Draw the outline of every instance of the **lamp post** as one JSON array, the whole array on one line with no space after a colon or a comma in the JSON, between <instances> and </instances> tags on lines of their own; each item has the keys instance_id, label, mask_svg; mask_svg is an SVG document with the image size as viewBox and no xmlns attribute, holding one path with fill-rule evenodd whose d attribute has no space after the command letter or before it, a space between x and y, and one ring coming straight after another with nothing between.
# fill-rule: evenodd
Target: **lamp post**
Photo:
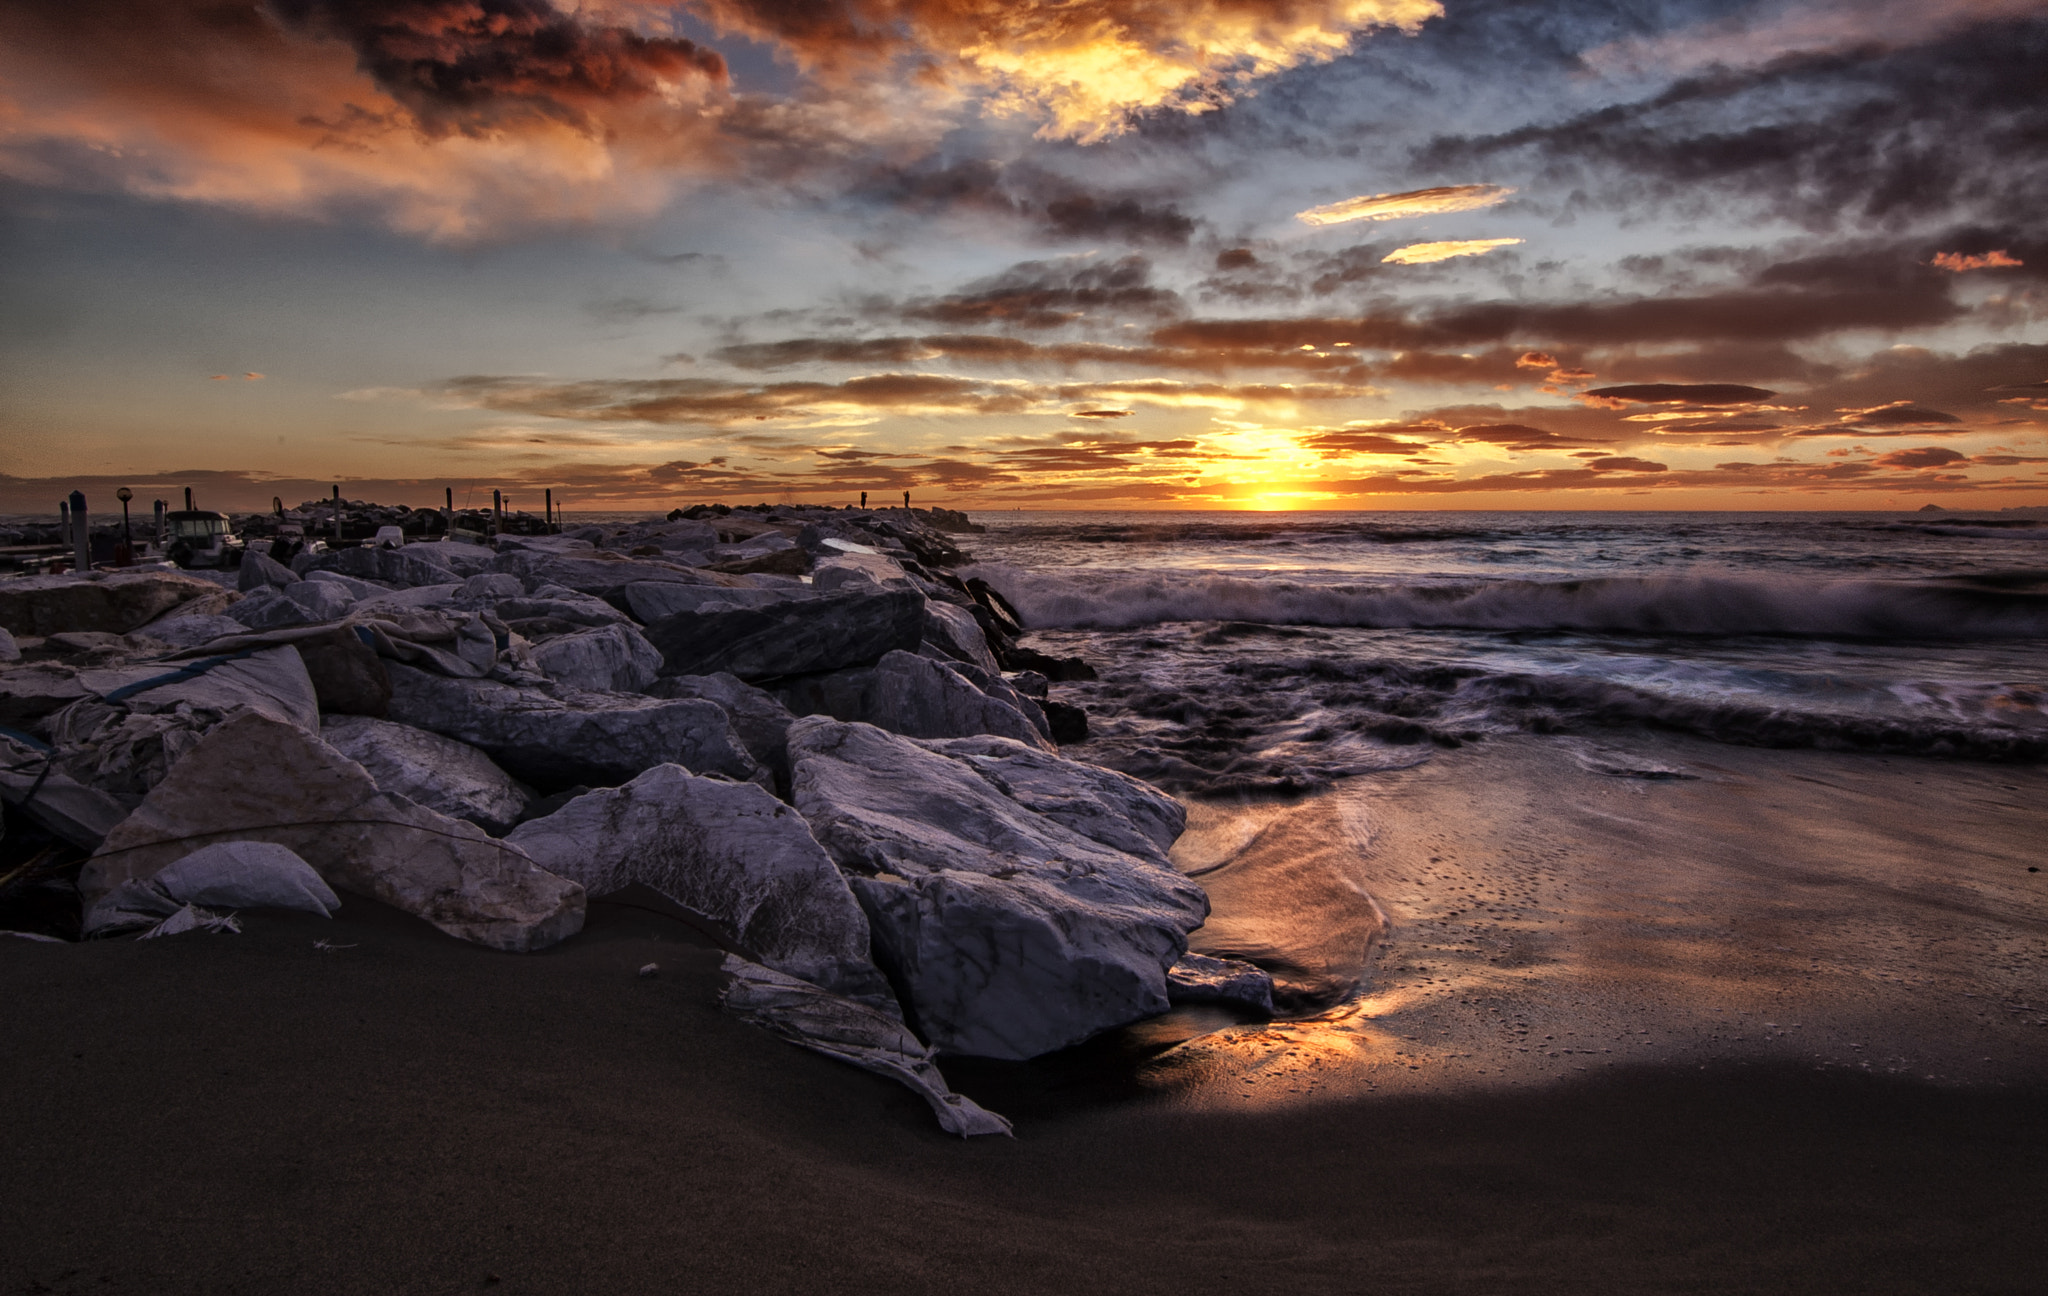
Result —
<instances>
[{"instance_id":1,"label":"lamp post","mask_svg":"<svg viewBox=\"0 0 2048 1296\"><path fill-rule=\"evenodd\" d=\"M121 545L115 556L116 566L127 567L134 564L129 504L133 497L133 491L124 485L115 493L123 508L123 537Z\"/></svg>"}]
</instances>

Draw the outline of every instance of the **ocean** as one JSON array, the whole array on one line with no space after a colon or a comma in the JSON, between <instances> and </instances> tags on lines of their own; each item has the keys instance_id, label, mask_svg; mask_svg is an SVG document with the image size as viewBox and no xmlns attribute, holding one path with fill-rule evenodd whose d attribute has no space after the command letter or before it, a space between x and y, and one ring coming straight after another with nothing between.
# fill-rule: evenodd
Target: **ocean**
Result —
<instances>
[{"instance_id":1,"label":"ocean","mask_svg":"<svg viewBox=\"0 0 2048 1296\"><path fill-rule=\"evenodd\" d=\"M1444 750L1503 734L1670 730L1731 744L2035 762L2048 753L2048 525L2032 517L1878 513L974 513L988 532L960 539L977 561L962 574L985 578L1014 604L1041 650L1088 659L1100 680L1057 685L1055 694L1090 711L1091 739L1069 752L1182 793L1305 792L1349 775L1413 766Z\"/></svg>"}]
</instances>

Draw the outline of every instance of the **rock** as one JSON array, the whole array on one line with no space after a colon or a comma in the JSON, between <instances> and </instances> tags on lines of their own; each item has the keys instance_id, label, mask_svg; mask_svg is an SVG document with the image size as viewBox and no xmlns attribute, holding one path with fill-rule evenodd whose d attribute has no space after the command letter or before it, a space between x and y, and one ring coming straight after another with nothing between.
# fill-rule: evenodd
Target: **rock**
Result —
<instances>
[{"instance_id":1,"label":"rock","mask_svg":"<svg viewBox=\"0 0 2048 1296\"><path fill-rule=\"evenodd\" d=\"M757 786L697 777L676 764L653 767L622 787L592 792L573 800L552 815L523 823L507 837L544 868L580 883L593 897L610 894L638 882L711 921L754 959L781 971L895 1014L898 1010L887 982L870 959L868 922L838 869L817 844L801 816Z\"/></svg>"},{"instance_id":2,"label":"rock","mask_svg":"<svg viewBox=\"0 0 2048 1296\"><path fill-rule=\"evenodd\" d=\"M1238 1008L1269 1018L1273 1015L1273 977L1251 963L1235 959L1216 958L1190 952L1170 969L1168 975L1168 998L1174 1004L1220 1004Z\"/></svg>"},{"instance_id":3,"label":"rock","mask_svg":"<svg viewBox=\"0 0 2048 1296\"><path fill-rule=\"evenodd\" d=\"M622 606L625 587L636 582L651 581L697 585L731 585L733 578L647 559L631 559L599 550L573 554L552 554L536 552L517 552L501 554L494 567L521 577L531 590L550 584L600 598L615 606Z\"/></svg>"},{"instance_id":4,"label":"rock","mask_svg":"<svg viewBox=\"0 0 2048 1296\"><path fill-rule=\"evenodd\" d=\"M280 587L298 582L302 578L287 567L252 548L245 551L238 573L237 590L246 593L265 588Z\"/></svg>"},{"instance_id":5,"label":"rock","mask_svg":"<svg viewBox=\"0 0 2048 1296\"><path fill-rule=\"evenodd\" d=\"M131 879L97 902L83 915L83 933L88 936L152 925L190 906L232 909L268 908L310 912L329 918L340 906L339 898L311 866L287 847L264 841L228 841L202 847L145 879Z\"/></svg>"},{"instance_id":6,"label":"rock","mask_svg":"<svg viewBox=\"0 0 2048 1296\"><path fill-rule=\"evenodd\" d=\"M292 570L303 577L313 572L324 571L400 587L425 586L446 583L457 577L457 569L447 560L439 545L409 545L398 549L364 546L298 554L291 563Z\"/></svg>"},{"instance_id":7,"label":"rock","mask_svg":"<svg viewBox=\"0 0 2048 1296\"><path fill-rule=\"evenodd\" d=\"M309 623L330 621L341 618L357 600L357 596L346 587L335 582L312 579L306 579L277 591L284 599L296 604L305 611L304 620Z\"/></svg>"},{"instance_id":8,"label":"rock","mask_svg":"<svg viewBox=\"0 0 2048 1296\"><path fill-rule=\"evenodd\" d=\"M388 587L328 570L312 570L303 579L307 581L331 584L343 589L354 600L379 597L396 592ZM447 573L442 573L441 583L446 583ZM438 586L426 586L421 588L434 588Z\"/></svg>"},{"instance_id":9,"label":"rock","mask_svg":"<svg viewBox=\"0 0 2048 1296\"><path fill-rule=\"evenodd\" d=\"M657 679L663 656L636 630L622 623L556 637L532 649L532 658L549 679L569 687L597 691L630 692L642 690Z\"/></svg>"},{"instance_id":10,"label":"rock","mask_svg":"<svg viewBox=\"0 0 2048 1296\"><path fill-rule=\"evenodd\" d=\"M447 569L454 579L460 579L489 570L497 554L487 547L455 541L435 541L408 544L403 551L421 560Z\"/></svg>"},{"instance_id":11,"label":"rock","mask_svg":"<svg viewBox=\"0 0 2048 1296\"><path fill-rule=\"evenodd\" d=\"M1208 900L1198 885L1153 859L1112 848L1005 794L972 760L865 725L806 718L790 728L794 802L822 846L844 872L869 918L875 954L924 1038L941 1051L1023 1060L1167 1009L1166 972L1186 951L1186 934L1205 920ZM1099 786L1095 775L1076 772L1075 786ZM1083 818L1094 819L1100 806L1082 806Z\"/></svg>"},{"instance_id":12,"label":"rock","mask_svg":"<svg viewBox=\"0 0 2048 1296\"><path fill-rule=\"evenodd\" d=\"M875 666L781 680L773 691L795 715L828 715L838 720L864 722L913 738L946 738L993 733L1043 748L1051 745L1018 709L986 694L949 666L903 651L891 651Z\"/></svg>"},{"instance_id":13,"label":"rock","mask_svg":"<svg viewBox=\"0 0 2048 1296\"><path fill-rule=\"evenodd\" d=\"M633 616L645 625L682 612L696 612L711 608L762 608L809 596L809 591L683 585L671 582L636 582L625 586L624 599Z\"/></svg>"},{"instance_id":14,"label":"rock","mask_svg":"<svg viewBox=\"0 0 2048 1296\"><path fill-rule=\"evenodd\" d=\"M928 599L925 606L924 642L937 647L949 656L972 664L990 675L1000 675L1000 669L991 651L986 636L972 615L964 609L945 602Z\"/></svg>"},{"instance_id":15,"label":"rock","mask_svg":"<svg viewBox=\"0 0 2048 1296\"><path fill-rule=\"evenodd\" d=\"M0 663L9 663L21 661L22 652L16 640L8 630L0 627Z\"/></svg>"},{"instance_id":16,"label":"rock","mask_svg":"<svg viewBox=\"0 0 2048 1296\"><path fill-rule=\"evenodd\" d=\"M706 570L737 575L764 573L795 576L811 571L812 560L809 553L788 543L785 537L785 548L713 564Z\"/></svg>"},{"instance_id":17,"label":"rock","mask_svg":"<svg viewBox=\"0 0 2048 1296\"><path fill-rule=\"evenodd\" d=\"M232 616L250 630L261 631L333 621L347 614L356 601L344 588L329 582L302 580L290 586L260 589L233 607Z\"/></svg>"},{"instance_id":18,"label":"rock","mask_svg":"<svg viewBox=\"0 0 2048 1296\"><path fill-rule=\"evenodd\" d=\"M1049 680L1038 672L1026 670L1013 673L1006 676L1012 686L1021 694L1042 702L1049 698Z\"/></svg>"},{"instance_id":19,"label":"rock","mask_svg":"<svg viewBox=\"0 0 2048 1296\"><path fill-rule=\"evenodd\" d=\"M330 885L401 908L462 939L517 952L543 948L581 930L584 912L583 888L543 871L515 847L493 840L477 828L379 790L366 771L308 732L253 712L223 723L203 740L106 839L81 870L78 889L90 906L130 880L147 879L196 848L218 841L267 841L295 850Z\"/></svg>"},{"instance_id":20,"label":"rock","mask_svg":"<svg viewBox=\"0 0 2048 1296\"><path fill-rule=\"evenodd\" d=\"M1023 715L1042 738L1051 741L1051 728L1040 703L1019 693L1001 674L982 670L979 666L947 656L926 644L920 650L920 655L939 662L965 679L987 695L1013 708Z\"/></svg>"},{"instance_id":21,"label":"rock","mask_svg":"<svg viewBox=\"0 0 2048 1296\"><path fill-rule=\"evenodd\" d=\"M295 639L292 645L299 654L315 692L320 713L381 717L387 713L391 690L388 673L372 642L354 627L344 625L320 635Z\"/></svg>"},{"instance_id":22,"label":"rock","mask_svg":"<svg viewBox=\"0 0 2048 1296\"><path fill-rule=\"evenodd\" d=\"M29 726L64 707L88 696L88 691L72 667L54 663L39 663L0 672L0 725L18 728Z\"/></svg>"},{"instance_id":23,"label":"rock","mask_svg":"<svg viewBox=\"0 0 2048 1296\"><path fill-rule=\"evenodd\" d=\"M774 777L778 790L787 790L790 775L787 748L787 731L796 716L769 692L747 684L733 675L721 673L708 676L670 676L658 680L646 690L649 696L660 698L700 698L717 704L727 713L733 731L755 760Z\"/></svg>"},{"instance_id":24,"label":"rock","mask_svg":"<svg viewBox=\"0 0 2048 1296\"><path fill-rule=\"evenodd\" d=\"M447 816L471 822L497 837L510 829L532 798L532 790L512 778L480 749L414 726L358 715L330 715L322 718L320 736L339 753L363 766L380 790L398 795Z\"/></svg>"},{"instance_id":25,"label":"rock","mask_svg":"<svg viewBox=\"0 0 2048 1296\"><path fill-rule=\"evenodd\" d=\"M929 524L936 529L950 533L984 533L988 529L983 525L975 523L963 512L933 506L929 511Z\"/></svg>"},{"instance_id":26,"label":"rock","mask_svg":"<svg viewBox=\"0 0 2048 1296\"><path fill-rule=\"evenodd\" d=\"M196 647L227 636L242 634L248 629L243 623L225 615L181 615L153 621L139 633L144 633L176 648Z\"/></svg>"},{"instance_id":27,"label":"rock","mask_svg":"<svg viewBox=\"0 0 2048 1296\"><path fill-rule=\"evenodd\" d=\"M913 590L858 590L776 604L766 608L678 613L647 626L646 637L664 656L664 674L701 675L724 671L748 680L835 670L874 663L893 649L915 650L922 635L924 598Z\"/></svg>"},{"instance_id":28,"label":"rock","mask_svg":"<svg viewBox=\"0 0 2048 1296\"><path fill-rule=\"evenodd\" d=\"M1089 735L1088 717L1085 709L1076 705L1048 699L1039 703L1047 719L1052 740L1062 746L1087 742Z\"/></svg>"},{"instance_id":29,"label":"rock","mask_svg":"<svg viewBox=\"0 0 2048 1296\"><path fill-rule=\"evenodd\" d=\"M700 774L723 774L742 781L772 782L736 737L724 711L714 703L691 699L671 700L561 688L522 688L487 680L452 679L391 662L388 667L394 689L388 717L480 747L513 776L547 790L574 784L618 785L659 764L678 763Z\"/></svg>"},{"instance_id":30,"label":"rock","mask_svg":"<svg viewBox=\"0 0 2048 1296\"><path fill-rule=\"evenodd\" d=\"M1017 645L1009 645L1004 648L1001 654L1005 670L1038 672L1050 680L1064 682L1081 682L1097 680L1098 676L1093 667L1080 657L1054 657L1030 648Z\"/></svg>"},{"instance_id":31,"label":"rock","mask_svg":"<svg viewBox=\"0 0 2048 1296\"><path fill-rule=\"evenodd\" d=\"M812 573L812 588L820 593L849 588L875 587L898 589L914 588L914 583L896 562L871 550L862 552L838 550L835 546L830 555L817 560Z\"/></svg>"},{"instance_id":32,"label":"rock","mask_svg":"<svg viewBox=\"0 0 2048 1296\"><path fill-rule=\"evenodd\" d=\"M16 635L46 636L69 631L96 631L121 635L133 631L175 607L223 591L213 582L181 573L142 571L19 577L0 582L0 627Z\"/></svg>"},{"instance_id":33,"label":"rock","mask_svg":"<svg viewBox=\"0 0 2048 1296\"><path fill-rule=\"evenodd\" d=\"M948 757L966 763L1005 796L1091 840L1171 869L1167 854L1185 829L1186 809L1178 800L1149 784L1121 772L1067 758L999 737L957 739L921 744Z\"/></svg>"},{"instance_id":34,"label":"rock","mask_svg":"<svg viewBox=\"0 0 2048 1296\"><path fill-rule=\"evenodd\" d=\"M501 572L485 572L470 577L461 585L460 596L466 601L488 601L494 603L500 600L523 598L528 591L517 576Z\"/></svg>"},{"instance_id":35,"label":"rock","mask_svg":"<svg viewBox=\"0 0 2048 1296\"><path fill-rule=\"evenodd\" d=\"M742 1020L769 1031L797 1045L901 1082L925 1098L943 1130L961 1136L1012 1133L1009 1121L950 1090L936 1064L932 1050L917 1039L901 1021L875 1009L748 960L729 954L721 968L729 980L720 995L721 1006Z\"/></svg>"}]
</instances>

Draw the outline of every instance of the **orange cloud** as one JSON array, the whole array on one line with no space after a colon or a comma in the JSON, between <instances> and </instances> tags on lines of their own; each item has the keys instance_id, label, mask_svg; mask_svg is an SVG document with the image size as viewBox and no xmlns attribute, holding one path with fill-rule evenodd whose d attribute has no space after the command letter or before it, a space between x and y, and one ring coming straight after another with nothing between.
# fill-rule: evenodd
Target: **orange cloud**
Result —
<instances>
[{"instance_id":1,"label":"orange cloud","mask_svg":"<svg viewBox=\"0 0 2048 1296\"><path fill-rule=\"evenodd\" d=\"M1405 265L1435 263L1454 258L1483 255L1501 247L1522 244L1525 240L1513 237L1504 238L1427 242L1407 245L1391 252L1382 258L1382 263Z\"/></svg>"},{"instance_id":2,"label":"orange cloud","mask_svg":"<svg viewBox=\"0 0 2048 1296\"><path fill-rule=\"evenodd\" d=\"M1325 226L1363 220L1376 222L1428 215L1448 214L1493 206L1514 193L1514 189L1500 186L1472 184L1357 197L1297 213L1297 219L1314 226Z\"/></svg>"},{"instance_id":3,"label":"orange cloud","mask_svg":"<svg viewBox=\"0 0 2048 1296\"><path fill-rule=\"evenodd\" d=\"M1931 264L1939 268L1958 273L1990 268L2019 267L2025 265L2023 261L2010 255L2005 249L1999 249L1982 254L1970 255L1954 252L1936 254Z\"/></svg>"}]
</instances>

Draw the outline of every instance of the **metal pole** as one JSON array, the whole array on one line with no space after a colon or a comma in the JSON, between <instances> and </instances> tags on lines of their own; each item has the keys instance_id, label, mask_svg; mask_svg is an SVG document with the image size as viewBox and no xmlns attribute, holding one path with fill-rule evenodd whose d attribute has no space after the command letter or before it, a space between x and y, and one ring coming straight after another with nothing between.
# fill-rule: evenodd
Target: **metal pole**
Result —
<instances>
[{"instance_id":1,"label":"metal pole","mask_svg":"<svg viewBox=\"0 0 2048 1296\"><path fill-rule=\"evenodd\" d=\"M554 522L552 488L545 490L544 505L544 519L551 532L554 528Z\"/></svg>"},{"instance_id":2,"label":"metal pole","mask_svg":"<svg viewBox=\"0 0 2048 1296\"><path fill-rule=\"evenodd\" d=\"M74 490L69 497L71 519L75 541L75 552L76 556L74 570L81 573L91 570L89 527L89 520L85 497L81 491Z\"/></svg>"},{"instance_id":3,"label":"metal pole","mask_svg":"<svg viewBox=\"0 0 2048 1296\"><path fill-rule=\"evenodd\" d=\"M338 548L342 537L342 519L341 498L338 484L333 484L332 489L333 513L333 544Z\"/></svg>"},{"instance_id":4,"label":"metal pole","mask_svg":"<svg viewBox=\"0 0 2048 1296\"><path fill-rule=\"evenodd\" d=\"M500 490L494 489L491 534L493 540L502 533L503 521L503 507L502 494Z\"/></svg>"},{"instance_id":5,"label":"metal pole","mask_svg":"<svg viewBox=\"0 0 2048 1296\"><path fill-rule=\"evenodd\" d=\"M444 506L442 513L444 523L443 538L452 540L453 536L452 519L453 515L452 496L452 487L444 487Z\"/></svg>"},{"instance_id":6,"label":"metal pole","mask_svg":"<svg viewBox=\"0 0 2048 1296\"><path fill-rule=\"evenodd\" d=\"M123 512L123 534L121 550L116 559L120 566L131 566L134 562L130 516L130 504L133 494L130 488L123 486L117 492L117 497L121 503Z\"/></svg>"}]
</instances>

